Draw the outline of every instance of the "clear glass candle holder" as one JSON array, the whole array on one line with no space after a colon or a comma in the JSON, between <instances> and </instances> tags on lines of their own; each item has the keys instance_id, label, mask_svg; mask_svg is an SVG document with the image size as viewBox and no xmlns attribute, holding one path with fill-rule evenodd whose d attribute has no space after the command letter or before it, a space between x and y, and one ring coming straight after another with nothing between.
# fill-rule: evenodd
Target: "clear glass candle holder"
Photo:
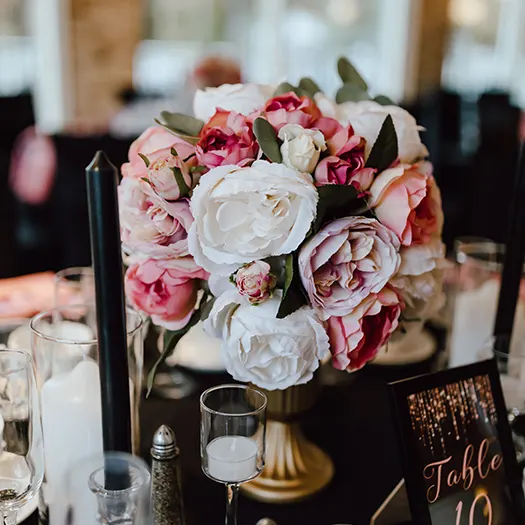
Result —
<instances>
[{"instance_id":1,"label":"clear glass candle holder","mask_svg":"<svg viewBox=\"0 0 525 525\"><path fill-rule=\"evenodd\" d=\"M252 387L244 385L223 385L206 390L200 398L201 414L201 462L204 473L213 480L226 485L227 491L226 525L235 525L237 517L237 505L239 485L258 477L264 468L265 460L266 417L267 398L264 393Z\"/></svg>"},{"instance_id":2,"label":"clear glass candle holder","mask_svg":"<svg viewBox=\"0 0 525 525\"><path fill-rule=\"evenodd\" d=\"M102 417L96 324L93 304L63 306L37 315L30 322L32 337L31 351L34 358L42 412L46 465L44 492L44 499L49 508L50 523L60 523L66 514L65 492L65 474L72 464L87 456L102 454ZM127 339L133 452L138 453L140 449L140 435L139 414L143 377L143 342L142 317L132 309L127 309Z\"/></svg>"}]
</instances>

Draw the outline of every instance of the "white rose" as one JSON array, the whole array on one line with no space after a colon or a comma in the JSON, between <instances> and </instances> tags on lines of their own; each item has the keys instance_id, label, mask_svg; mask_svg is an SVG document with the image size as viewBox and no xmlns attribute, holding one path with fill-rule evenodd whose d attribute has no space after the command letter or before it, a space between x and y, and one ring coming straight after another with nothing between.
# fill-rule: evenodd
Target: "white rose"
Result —
<instances>
[{"instance_id":1,"label":"white rose","mask_svg":"<svg viewBox=\"0 0 525 525\"><path fill-rule=\"evenodd\" d=\"M339 105L338 112L338 119L342 125L351 124L356 134L366 138L365 158L368 156L378 136L382 125L386 117L390 114L393 120L398 140L399 157L401 162L410 164L421 158L428 156L428 149L422 144L419 131L425 129L418 125L414 117L404 109L394 105L383 106L373 101L361 101L357 102L346 102Z\"/></svg>"},{"instance_id":2,"label":"white rose","mask_svg":"<svg viewBox=\"0 0 525 525\"><path fill-rule=\"evenodd\" d=\"M401 266L396 276L391 280L391 284L399 291L406 305L404 316L409 319L427 319L438 312L444 304L445 299L443 288L444 271L446 263L445 258L445 248L439 237L434 237L430 242L424 245L418 245L402 248L400 253L401 257Z\"/></svg>"},{"instance_id":3,"label":"white rose","mask_svg":"<svg viewBox=\"0 0 525 525\"><path fill-rule=\"evenodd\" d=\"M193 105L194 114L196 118L206 121L210 119L218 108L229 111L234 111L243 115L247 115L264 106L267 99L271 96L270 91L268 86L253 84L224 84L216 88L206 88L203 90L198 90L195 94Z\"/></svg>"},{"instance_id":4,"label":"white rose","mask_svg":"<svg viewBox=\"0 0 525 525\"><path fill-rule=\"evenodd\" d=\"M224 294L217 299L208 318L204 323L205 330L216 337L222 338L222 355L227 371L238 381L253 383L266 390L283 389L308 382L319 366L319 362L329 354L329 342L325 329L312 308L303 307L283 319L276 318L282 294L282 290L277 290L271 299L257 306L252 306L236 292Z\"/></svg>"},{"instance_id":5,"label":"white rose","mask_svg":"<svg viewBox=\"0 0 525 525\"><path fill-rule=\"evenodd\" d=\"M312 173L316 166L319 160L320 152L326 150L326 143L323 134L318 130L306 129L299 125L293 124L286 124L279 130L278 137L284 142L281 146L281 152L284 164L289 167L305 173Z\"/></svg>"},{"instance_id":6,"label":"white rose","mask_svg":"<svg viewBox=\"0 0 525 525\"><path fill-rule=\"evenodd\" d=\"M304 239L316 214L318 194L310 175L289 168L282 164L257 161L250 167L222 166L212 169L202 177L191 198L191 210L195 221L188 236L189 248L197 263L211 273L229 275L244 264L270 256L290 253L298 247Z\"/></svg>"}]
</instances>

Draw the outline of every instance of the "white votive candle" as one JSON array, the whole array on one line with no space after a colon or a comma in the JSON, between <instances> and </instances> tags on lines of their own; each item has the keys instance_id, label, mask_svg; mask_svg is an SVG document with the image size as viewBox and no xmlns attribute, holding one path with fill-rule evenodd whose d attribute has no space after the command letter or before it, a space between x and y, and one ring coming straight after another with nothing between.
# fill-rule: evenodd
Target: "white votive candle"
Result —
<instances>
[{"instance_id":1,"label":"white votive candle","mask_svg":"<svg viewBox=\"0 0 525 525\"><path fill-rule=\"evenodd\" d=\"M229 483L245 481L253 477L257 474L257 444L252 440L242 436L224 436L215 439L207 445L208 468L208 472L211 477L217 480Z\"/></svg>"}]
</instances>

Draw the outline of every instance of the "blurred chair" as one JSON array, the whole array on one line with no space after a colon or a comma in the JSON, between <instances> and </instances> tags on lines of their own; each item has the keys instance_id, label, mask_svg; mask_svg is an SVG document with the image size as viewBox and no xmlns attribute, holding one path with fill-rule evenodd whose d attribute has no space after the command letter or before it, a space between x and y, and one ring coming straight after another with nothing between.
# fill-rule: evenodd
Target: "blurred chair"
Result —
<instances>
[{"instance_id":1,"label":"blurred chair","mask_svg":"<svg viewBox=\"0 0 525 525\"><path fill-rule=\"evenodd\" d=\"M508 93L484 93L478 101L479 121L479 145L468 173L467 187L462 200L464 231L460 234L491 238L496 242L506 242L506 236L509 210L513 189L513 183L519 151L519 135L520 109L511 105Z\"/></svg>"}]
</instances>

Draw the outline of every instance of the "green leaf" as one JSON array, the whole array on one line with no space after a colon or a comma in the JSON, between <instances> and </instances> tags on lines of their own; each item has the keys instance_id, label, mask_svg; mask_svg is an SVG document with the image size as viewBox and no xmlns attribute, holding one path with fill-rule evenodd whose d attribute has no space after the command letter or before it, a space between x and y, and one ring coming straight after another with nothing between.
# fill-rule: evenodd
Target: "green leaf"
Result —
<instances>
[{"instance_id":1,"label":"green leaf","mask_svg":"<svg viewBox=\"0 0 525 525\"><path fill-rule=\"evenodd\" d=\"M287 82L283 82L277 87L273 95L274 97L276 96L283 95L283 94L291 92L296 93L296 87Z\"/></svg>"},{"instance_id":2,"label":"green leaf","mask_svg":"<svg viewBox=\"0 0 525 525\"><path fill-rule=\"evenodd\" d=\"M170 152L172 156L178 156L178 154L174 147L171 147Z\"/></svg>"},{"instance_id":3,"label":"green leaf","mask_svg":"<svg viewBox=\"0 0 525 525\"><path fill-rule=\"evenodd\" d=\"M174 167L170 169L173 173L180 191L180 198L185 197L189 195L190 191L190 186L189 188L180 169L176 167Z\"/></svg>"},{"instance_id":4,"label":"green leaf","mask_svg":"<svg viewBox=\"0 0 525 525\"><path fill-rule=\"evenodd\" d=\"M375 168L379 172L383 171L389 167L398 158L398 140L393 121L391 115L387 115L383 123L377 139L376 139L365 166Z\"/></svg>"},{"instance_id":5,"label":"green leaf","mask_svg":"<svg viewBox=\"0 0 525 525\"><path fill-rule=\"evenodd\" d=\"M297 310L307 303L306 298L302 290L302 285L300 280L299 273L296 269L296 262L293 254L287 254L285 262L285 278L283 294L277 314L276 318L281 319L289 315Z\"/></svg>"},{"instance_id":6,"label":"green leaf","mask_svg":"<svg viewBox=\"0 0 525 525\"><path fill-rule=\"evenodd\" d=\"M164 335L164 347L162 353L157 360L149 372L147 382L147 392L146 397L149 397L153 386L155 377L158 369L172 353L175 347L180 340L200 319L201 314L200 310L196 310L185 327L176 331L166 331Z\"/></svg>"},{"instance_id":7,"label":"green leaf","mask_svg":"<svg viewBox=\"0 0 525 525\"><path fill-rule=\"evenodd\" d=\"M350 101L352 102L356 102L364 100L369 100L370 98L367 92L363 90L358 86L354 84L350 84L346 83L338 91L336 95L336 102L339 104Z\"/></svg>"},{"instance_id":8,"label":"green leaf","mask_svg":"<svg viewBox=\"0 0 525 525\"><path fill-rule=\"evenodd\" d=\"M192 173L197 172L197 173L201 173L207 170L208 168L205 166L193 166L190 168L190 172Z\"/></svg>"},{"instance_id":9,"label":"green leaf","mask_svg":"<svg viewBox=\"0 0 525 525\"><path fill-rule=\"evenodd\" d=\"M318 232L326 221L338 218L362 214L367 211L368 207L364 199L358 197L358 192L355 187L346 185L326 185L318 188L319 195L319 199L317 207L317 215L312 229L314 233Z\"/></svg>"},{"instance_id":10,"label":"green leaf","mask_svg":"<svg viewBox=\"0 0 525 525\"><path fill-rule=\"evenodd\" d=\"M216 299L215 297L210 297L208 301L205 302L201 308L201 320L203 321L207 319L208 318L213 306Z\"/></svg>"},{"instance_id":11,"label":"green leaf","mask_svg":"<svg viewBox=\"0 0 525 525\"><path fill-rule=\"evenodd\" d=\"M282 162L282 158L279 140L276 132L271 124L265 119L261 117L257 117L254 122L253 127L253 132L261 149L268 159L273 162L280 163Z\"/></svg>"},{"instance_id":12,"label":"green leaf","mask_svg":"<svg viewBox=\"0 0 525 525\"><path fill-rule=\"evenodd\" d=\"M364 92L368 91L368 86L366 82L355 68L346 57L340 57L337 64L338 73L344 84L353 84L360 88Z\"/></svg>"},{"instance_id":13,"label":"green leaf","mask_svg":"<svg viewBox=\"0 0 525 525\"><path fill-rule=\"evenodd\" d=\"M198 136L204 125L204 122L191 116L180 113L172 113L165 111L161 111L161 117L165 123L180 132L190 136Z\"/></svg>"},{"instance_id":14,"label":"green leaf","mask_svg":"<svg viewBox=\"0 0 525 525\"><path fill-rule=\"evenodd\" d=\"M317 84L311 79L307 77L300 79L299 86L299 88L303 90L305 92L312 98L313 98L315 94L321 91L321 90Z\"/></svg>"},{"instance_id":15,"label":"green leaf","mask_svg":"<svg viewBox=\"0 0 525 525\"><path fill-rule=\"evenodd\" d=\"M141 177L141 180L151 186L151 181L145 177Z\"/></svg>"},{"instance_id":16,"label":"green leaf","mask_svg":"<svg viewBox=\"0 0 525 525\"><path fill-rule=\"evenodd\" d=\"M388 97L383 95L379 95L373 98L374 101L382 105L395 105L393 101Z\"/></svg>"},{"instance_id":17,"label":"green leaf","mask_svg":"<svg viewBox=\"0 0 525 525\"><path fill-rule=\"evenodd\" d=\"M144 162L147 168L150 166L150 162L148 158L143 154L139 152L138 154L140 157Z\"/></svg>"}]
</instances>

